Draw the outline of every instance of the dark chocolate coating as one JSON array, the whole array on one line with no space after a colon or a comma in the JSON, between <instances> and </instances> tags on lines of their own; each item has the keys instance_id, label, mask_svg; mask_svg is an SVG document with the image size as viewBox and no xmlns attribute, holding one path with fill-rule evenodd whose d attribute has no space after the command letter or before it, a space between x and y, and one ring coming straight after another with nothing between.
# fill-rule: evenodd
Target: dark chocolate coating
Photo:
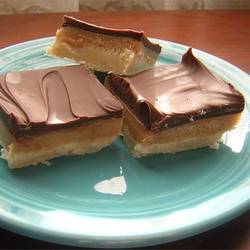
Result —
<instances>
[{"instance_id":1,"label":"dark chocolate coating","mask_svg":"<svg viewBox=\"0 0 250 250\"><path fill-rule=\"evenodd\" d=\"M191 48L182 58L182 62L177 64L161 65L150 69L127 78L112 74L109 76L110 88L120 99L143 125L152 131L158 131L167 127L170 128L186 123L205 118L241 112L244 108L244 97L230 84L217 77L208 70L198 59L193 56Z\"/></svg>"},{"instance_id":2,"label":"dark chocolate coating","mask_svg":"<svg viewBox=\"0 0 250 250\"><path fill-rule=\"evenodd\" d=\"M103 84L105 83L105 80L108 74L108 72L96 71L93 72L99 81Z\"/></svg>"},{"instance_id":3,"label":"dark chocolate coating","mask_svg":"<svg viewBox=\"0 0 250 250\"><path fill-rule=\"evenodd\" d=\"M82 124L82 123L98 119L103 119L113 117L122 117L122 107L119 101L116 100L105 87L101 85L94 75L80 65L57 67L46 69L42 69L30 71L11 72L0 75L0 110L3 118L13 135L20 136L32 134L53 129Z\"/></svg>"},{"instance_id":4,"label":"dark chocolate coating","mask_svg":"<svg viewBox=\"0 0 250 250\"><path fill-rule=\"evenodd\" d=\"M161 46L157 44L151 42L145 35L143 31L137 31L129 29L115 29L98 26L85 22L69 16L64 16L62 27L72 27L80 29L87 31L106 35L115 36L126 37L135 39L142 42L144 46L158 53L160 53L161 49Z\"/></svg>"}]
</instances>

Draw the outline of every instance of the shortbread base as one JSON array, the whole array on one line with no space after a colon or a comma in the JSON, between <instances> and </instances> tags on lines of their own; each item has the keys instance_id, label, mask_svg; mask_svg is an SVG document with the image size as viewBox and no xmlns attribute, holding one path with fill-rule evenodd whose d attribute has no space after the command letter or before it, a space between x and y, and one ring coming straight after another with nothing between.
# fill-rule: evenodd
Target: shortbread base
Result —
<instances>
[{"instance_id":1,"label":"shortbread base","mask_svg":"<svg viewBox=\"0 0 250 250\"><path fill-rule=\"evenodd\" d=\"M49 55L70 59L80 63L84 64L91 69L99 71L108 72L112 71L113 73L125 75L132 75L152 67L155 63L159 54L156 52L144 46L142 42L136 40L131 38L100 34L69 27L61 27L56 34L56 39L52 45L46 50Z\"/></svg>"},{"instance_id":2,"label":"shortbread base","mask_svg":"<svg viewBox=\"0 0 250 250\"><path fill-rule=\"evenodd\" d=\"M62 156L71 155L80 155L97 152L103 148L109 146L117 137L119 135L122 122L122 118L114 118L110 119L104 119L86 123L80 126L61 129L27 137L15 138L13 136L4 134L4 138L0 138L0 140L3 146L2 155L3 158L8 161L8 164L11 169L25 167L31 165L35 165L39 163L43 163L51 159Z\"/></svg>"}]
</instances>

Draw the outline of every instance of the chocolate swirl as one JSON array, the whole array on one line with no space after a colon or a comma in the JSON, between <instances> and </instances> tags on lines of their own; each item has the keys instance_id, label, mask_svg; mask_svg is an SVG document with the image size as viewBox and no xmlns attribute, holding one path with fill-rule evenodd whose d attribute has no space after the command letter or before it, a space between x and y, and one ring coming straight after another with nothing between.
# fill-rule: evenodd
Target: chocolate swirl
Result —
<instances>
[{"instance_id":1,"label":"chocolate swirl","mask_svg":"<svg viewBox=\"0 0 250 250\"><path fill-rule=\"evenodd\" d=\"M155 67L133 76L125 78L118 76L110 75L110 86L112 90L126 105L129 109L144 126L153 131L158 131L166 127L173 127L193 121L209 117L241 112L244 107L244 98L231 84L227 83L210 72L198 59L193 56L191 48L189 49L182 59L181 63L169 65L162 65Z\"/></svg>"},{"instance_id":2,"label":"chocolate swirl","mask_svg":"<svg viewBox=\"0 0 250 250\"><path fill-rule=\"evenodd\" d=\"M46 130L76 125L92 120L113 117L122 117L122 108L120 104L98 81L93 75L82 66L74 66L56 67L52 68L29 71L11 72L0 75L0 104L3 118L12 133L17 136L26 135Z\"/></svg>"}]
</instances>

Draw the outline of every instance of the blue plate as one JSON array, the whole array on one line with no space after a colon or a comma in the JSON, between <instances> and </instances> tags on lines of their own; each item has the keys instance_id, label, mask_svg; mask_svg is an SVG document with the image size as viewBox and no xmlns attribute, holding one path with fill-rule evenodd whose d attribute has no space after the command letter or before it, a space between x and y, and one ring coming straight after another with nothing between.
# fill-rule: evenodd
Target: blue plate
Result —
<instances>
[{"instance_id":1,"label":"blue plate","mask_svg":"<svg viewBox=\"0 0 250 250\"><path fill-rule=\"evenodd\" d=\"M84 156L64 157L52 160L50 166L41 165L20 170L13 171L9 170L5 161L0 159L0 225L17 233L47 241L76 246L105 247L133 247L150 245L173 241L208 230L228 221L250 208L250 153L249 126L250 80L248 75L230 64L216 57L194 49L194 54L207 65L210 69L223 78L233 83L245 96L247 104L240 123L236 129L226 134L218 151L207 148L169 155L160 155L139 159L134 159L129 155L128 151L121 138L117 139L113 145L95 154ZM0 72L41 68L59 65L73 64L71 62L45 56L45 49L51 43L53 38L45 38L16 45L0 50ZM187 47L177 44L159 40L154 40L162 45L163 50L157 63L174 63L180 61L181 55L186 51Z\"/></svg>"}]
</instances>

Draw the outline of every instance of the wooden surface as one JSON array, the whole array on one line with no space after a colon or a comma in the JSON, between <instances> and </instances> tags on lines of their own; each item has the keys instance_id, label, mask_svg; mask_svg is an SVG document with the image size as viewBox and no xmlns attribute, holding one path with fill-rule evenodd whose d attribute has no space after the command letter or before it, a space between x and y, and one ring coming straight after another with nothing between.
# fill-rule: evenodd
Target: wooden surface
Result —
<instances>
[{"instance_id":1,"label":"wooden surface","mask_svg":"<svg viewBox=\"0 0 250 250\"><path fill-rule=\"evenodd\" d=\"M144 30L149 37L163 39L187 45L200 49L224 59L237 66L250 74L250 11L161 11L159 12L90 12L72 13L73 16L84 19L86 21L105 26L120 28L130 28L140 30ZM250 212L249 212L226 224L208 232L183 240L153 247L156 249L239 249L241 250L250 249ZM0 48L25 41L54 35L57 28L60 26L63 14L24 14L26 15L0 16ZM54 244L37 241L11 233L0 228L0 248L21 248L26 249L37 248L68 248L65 246L59 246Z\"/></svg>"},{"instance_id":2,"label":"wooden surface","mask_svg":"<svg viewBox=\"0 0 250 250\"><path fill-rule=\"evenodd\" d=\"M165 11L153 12L89 12L73 13L72 15L83 19L89 22L93 22L99 25L121 28L130 28L144 31L150 37L168 40L197 48L222 58L239 67L245 71L250 72L250 11ZM4 47L9 45L28 40L54 35L56 29L60 26L62 18L62 14L28 14L30 15L10 16L0 16L0 47Z\"/></svg>"}]
</instances>

